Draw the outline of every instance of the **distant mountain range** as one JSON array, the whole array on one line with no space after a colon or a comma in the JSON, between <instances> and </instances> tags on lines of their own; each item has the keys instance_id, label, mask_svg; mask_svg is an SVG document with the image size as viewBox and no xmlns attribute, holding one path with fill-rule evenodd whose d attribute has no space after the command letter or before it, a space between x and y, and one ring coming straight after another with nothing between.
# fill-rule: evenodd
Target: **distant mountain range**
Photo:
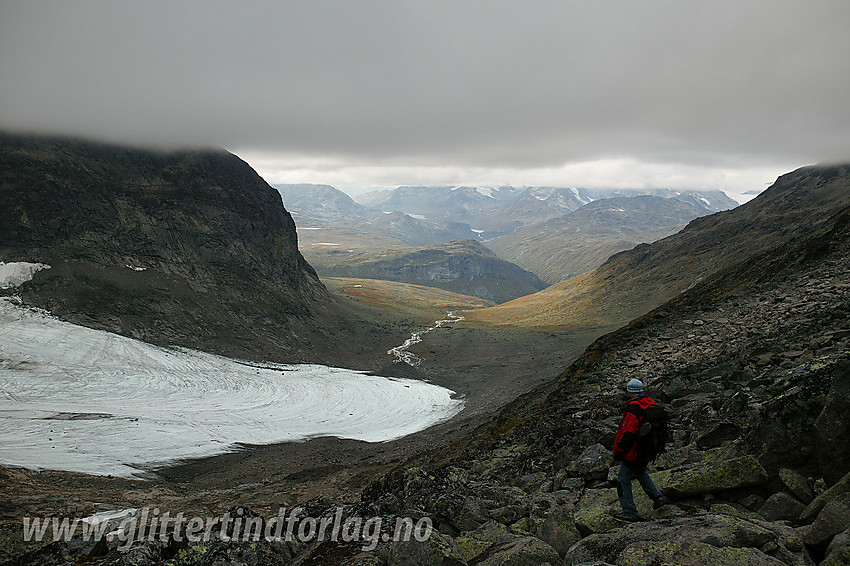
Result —
<instances>
[{"instance_id":1,"label":"distant mountain range","mask_svg":"<svg viewBox=\"0 0 850 566\"><path fill-rule=\"evenodd\" d=\"M357 201L330 185L275 185L298 226L300 248L309 262L323 274L340 276L385 277L376 273L370 274L359 267L355 275L351 270L354 258L366 265L378 265L370 255L391 247L432 246L458 240L476 240L483 242L501 258L535 274L547 283L555 283L597 267L613 254L676 232L689 221L700 216L735 207L737 203L718 190L682 191L659 189L637 191L548 187L492 187L408 186L360 195ZM339 272L340 251L353 254L347 260L346 273Z\"/></svg>"},{"instance_id":2,"label":"distant mountain range","mask_svg":"<svg viewBox=\"0 0 850 566\"><path fill-rule=\"evenodd\" d=\"M737 207L738 203L718 190L687 191L668 189L641 189L637 190L568 188L554 187L528 187L520 189L508 186L496 188L468 187L439 187L417 186L367 193L357 197L358 202L369 207L386 211L397 211L426 218L435 222L454 221L468 223L487 240L512 232L524 226L562 216L596 200L608 198L647 195L676 199L691 203L712 213Z\"/></svg>"},{"instance_id":3,"label":"distant mountain range","mask_svg":"<svg viewBox=\"0 0 850 566\"><path fill-rule=\"evenodd\" d=\"M650 242L680 231L690 220L711 213L706 208L685 200L644 195L631 197L615 197L596 200L563 216L523 227L514 232L487 242L488 246L501 257L535 273L548 283L556 283L594 269L615 253L630 249L641 243Z\"/></svg>"}]
</instances>

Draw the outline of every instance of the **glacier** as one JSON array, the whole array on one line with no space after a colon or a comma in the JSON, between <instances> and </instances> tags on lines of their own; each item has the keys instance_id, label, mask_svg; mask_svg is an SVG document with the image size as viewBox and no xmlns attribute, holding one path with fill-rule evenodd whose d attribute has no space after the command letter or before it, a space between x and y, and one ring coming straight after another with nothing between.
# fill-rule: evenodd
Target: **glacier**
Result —
<instances>
[{"instance_id":1,"label":"glacier","mask_svg":"<svg viewBox=\"0 0 850 566\"><path fill-rule=\"evenodd\" d=\"M190 349L160 347L120 335L60 321L44 311L24 306L15 296L0 298L0 462L4 465L139 478L147 477L159 466L236 450L245 445L258 445L330 436L374 442L397 439L453 417L464 407L451 390L421 381L381 377L353 370L310 364L290 365L241 361Z\"/></svg>"}]
</instances>

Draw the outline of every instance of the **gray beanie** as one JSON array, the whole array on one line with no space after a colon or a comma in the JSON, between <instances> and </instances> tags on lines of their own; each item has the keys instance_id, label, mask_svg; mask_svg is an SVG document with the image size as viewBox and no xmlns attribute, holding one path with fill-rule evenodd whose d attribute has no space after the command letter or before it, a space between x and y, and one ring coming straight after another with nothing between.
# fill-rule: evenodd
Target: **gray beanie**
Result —
<instances>
[{"instance_id":1,"label":"gray beanie","mask_svg":"<svg viewBox=\"0 0 850 566\"><path fill-rule=\"evenodd\" d=\"M640 380L633 378L628 382L626 390L630 393L643 393L643 384Z\"/></svg>"}]
</instances>

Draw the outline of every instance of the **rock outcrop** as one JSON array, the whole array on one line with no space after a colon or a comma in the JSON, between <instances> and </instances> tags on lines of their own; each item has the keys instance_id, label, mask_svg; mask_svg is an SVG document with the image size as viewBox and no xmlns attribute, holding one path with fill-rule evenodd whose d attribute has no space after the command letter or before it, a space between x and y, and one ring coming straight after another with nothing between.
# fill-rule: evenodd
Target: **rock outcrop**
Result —
<instances>
[{"instance_id":1,"label":"rock outcrop","mask_svg":"<svg viewBox=\"0 0 850 566\"><path fill-rule=\"evenodd\" d=\"M0 148L0 261L42 262L52 266L15 291L30 304L44 308L67 320L162 344L177 344L248 357L283 360L301 357L309 341L322 342L315 323L332 299L298 250L294 222L282 205L281 197L242 160L222 150L165 153L66 140L2 136Z\"/></svg>"}]
</instances>

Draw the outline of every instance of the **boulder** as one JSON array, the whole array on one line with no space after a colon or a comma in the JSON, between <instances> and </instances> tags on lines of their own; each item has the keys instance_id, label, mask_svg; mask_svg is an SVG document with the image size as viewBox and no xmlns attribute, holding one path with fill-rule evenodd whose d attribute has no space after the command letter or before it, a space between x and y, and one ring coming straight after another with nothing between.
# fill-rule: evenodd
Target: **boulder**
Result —
<instances>
[{"instance_id":1,"label":"boulder","mask_svg":"<svg viewBox=\"0 0 850 566\"><path fill-rule=\"evenodd\" d=\"M506 525L512 524L521 518L528 515L528 506L524 503L495 508L489 511L489 515L495 520L500 523Z\"/></svg>"},{"instance_id":2,"label":"boulder","mask_svg":"<svg viewBox=\"0 0 850 566\"><path fill-rule=\"evenodd\" d=\"M461 533L455 540L456 543L463 557L467 562L471 562L490 548L496 545L501 545L515 540L519 537L515 534L510 532L507 527L495 521L490 521L474 530Z\"/></svg>"},{"instance_id":3,"label":"boulder","mask_svg":"<svg viewBox=\"0 0 850 566\"><path fill-rule=\"evenodd\" d=\"M581 536L575 525L574 514L571 508L561 505L554 505L542 513L542 522L536 524L536 536L554 548L562 558L568 549L579 540Z\"/></svg>"},{"instance_id":4,"label":"boulder","mask_svg":"<svg viewBox=\"0 0 850 566\"><path fill-rule=\"evenodd\" d=\"M483 484L472 483L470 486L488 509L526 504L528 496L521 488L497 483L481 483Z\"/></svg>"},{"instance_id":5,"label":"boulder","mask_svg":"<svg viewBox=\"0 0 850 566\"><path fill-rule=\"evenodd\" d=\"M541 491L542 486L547 482L548 478L547 474L543 472L534 472L536 473L527 474L514 480L514 485L525 492L530 493Z\"/></svg>"},{"instance_id":6,"label":"boulder","mask_svg":"<svg viewBox=\"0 0 850 566\"><path fill-rule=\"evenodd\" d=\"M850 523L850 492L844 492L826 504L820 512L814 522L804 531L803 540L807 545L816 546L827 544L838 534L844 531Z\"/></svg>"},{"instance_id":7,"label":"boulder","mask_svg":"<svg viewBox=\"0 0 850 566\"><path fill-rule=\"evenodd\" d=\"M733 440L739 437L741 433L740 427L728 421L724 421L717 424L707 431L699 435L696 439L697 446L702 449L717 447L728 441Z\"/></svg>"},{"instance_id":8,"label":"boulder","mask_svg":"<svg viewBox=\"0 0 850 566\"><path fill-rule=\"evenodd\" d=\"M611 515L611 511L615 511L620 509L616 490L608 488L609 489L586 489L574 516L575 525L581 536L586 536L607 531L623 524Z\"/></svg>"},{"instance_id":9,"label":"boulder","mask_svg":"<svg viewBox=\"0 0 850 566\"><path fill-rule=\"evenodd\" d=\"M579 477L570 477L565 470L561 470L557 474L553 483L553 487L554 491L571 491L576 493L576 496L580 496L582 490L584 489L585 483L583 479Z\"/></svg>"},{"instance_id":10,"label":"boulder","mask_svg":"<svg viewBox=\"0 0 850 566\"><path fill-rule=\"evenodd\" d=\"M786 468L781 468L778 474L781 481L792 495L807 505L811 503L815 496L814 492L810 486L808 480L800 473L792 469Z\"/></svg>"},{"instance_id":11,"label":"boulder","mask_svg":"<svg viewBox=\"0 0 850 566\"><path fill-rule=\"evenodd\" d=\"M848 529L835 536L827 549L824 561L819 566L845 566L850 564L850 527Z\"/></svg>"},{"instance_id":12,"label":"boulder","mask_svg":"<svg viewBox=\"0 0 850 566\"><path fill-rule=\"evenodd\" d=\"M827 503L840 495L840 494L850 492L850 472L822 494L814 499L805 509L800 516L800 521L804 523L812 523Z\"/></svg>"},{"instance_id":13,"label":"boulder","mask_svg":"<svg viewBox=\"0 0 850 566\"><path fill-rule=\"evenodd\" d=\"M597 561L621 564L620 555L628 548L640 542L663 543L700 543L720 549L732 548L736 549L747 548L768 552L782 550L790 555L801 556L803 546L798 543L789 548L786 542L790 539L786 533L776 532L754 522L733 516L707 514L703 515L629 524L619 529L604 533L596 533L584 538L570 548L565 557L565 564L580 564ZM657 562L630 562L638 564L673 564L687 563L703 564L712 562L685 562L661 560ZM749 552L745 557L761 556ZM672 550L683 551L680 546Z\"/></svg>"},{"instance_id":14,"label":"boulder","mask_svg":"<svg viewBox=\"0 0 850 566\"><path fill-rule=\"evenodd\" d=\"M611 452L601 444L596 444L588 447L574 460L566 467L567 473L584 478L585 480L604 479L606 478L611 460Z\"/></svg>"},{"instance_id":15,"label":"boulder","mask_svg":"<svg viewBox=\"0 0 850 566\"><path fill-rule=\"evenodd\" d=\"M669 496L679 497L708 494L734 489L759 485L765 483L768 479L767 474L754 456L745 456L734 459L709 462L686 466L659 473L657 485Z\"/></svg>"},{"instance_id":16,"label":"boulder","mask_svg":"<svg viewBox=\"0 0 850 566\"><path fill-rule=\"evenodd\" d=\"M478 558L475 562L476 566L560 566L562 561L556 550L536 537L522 537L510 542L491 548Z\"/></svg>"},{"instance_id":17,"label":"boulder","mask_svg":"<svg viewBox=\"0 0 850 566\"><path fill-rule=\"evenodd\" d=\"M657 542L644 541L630 545L619 556L616 563L620 566L643 566L649 564L666 564L712 566L784 566L783 562L774 558L755 548L716 547L706 543L683 541L663 541Z\"/></svg>"},{"instance_id":18,"label":"boulder","mask_svg":"<svg viewBox=\"0 0 850 566\"><path fill-rule=\"evenodd\" d=\"M445 520L459 531L472 530L485 523L490 519L485 510L481 499L470 496L461 496L457 494L437 494L428 500L426 510L439 518Z\"/></svg>"},{"instance_id":19,"label":"boulder","mask_svg":"<svg viewBox=\"0 0 850 566\"><path fill-rule=\"evenodd\" d=\"M403 566L414 564L425 566L466 566L467 562L465 561L457 544L448 536L433 532L427 540L421 542L414 539L407 541L397 541L390 544L387 560L387 566Z\"/></svg>"},{"instance_id":20,"label":"boulder","mask_svg":"<svg viewBox=\"0 0 850 566\"><path fill-rule=\"evenodd\" d=\"M832 485L850 471L850 360L841 360L834 365L835 372L827 399L822 411L815 422L816 434L816 452L823 476L828 485Z\"/></svg>"},{"instance_id":21,"label":"boulder","mask_svg":"<svg viewBox=\"0 0 850 566\"><path fill-rule=\"evenodd\" d=\"M374 554L363 552L341 563L341 566L384 566L385 562L379 557Z\"/></svg>"},{"instance_id":22,"label":"boulder","mask_svg":"<svg viewBox=\"0 0 850 566\"><path fill-rule=\"evenodd\" d=\"M766 500L759 510L759 514L769 521L790 520L796 520L805 508L804 504L786 492L781 492L773 495Z\"/></svg>"}]
</instances>

